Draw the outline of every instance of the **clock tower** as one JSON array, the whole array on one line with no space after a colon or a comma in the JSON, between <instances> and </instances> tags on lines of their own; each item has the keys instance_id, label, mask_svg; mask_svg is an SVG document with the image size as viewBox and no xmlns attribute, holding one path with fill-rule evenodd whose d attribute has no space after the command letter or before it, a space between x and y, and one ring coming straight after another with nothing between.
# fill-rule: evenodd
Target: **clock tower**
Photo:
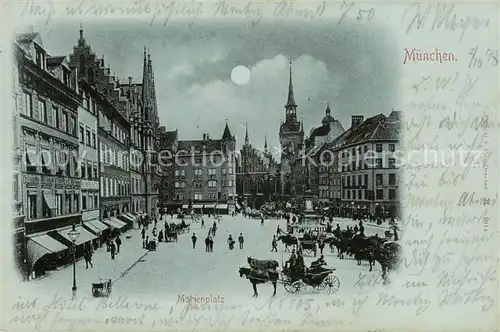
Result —
<instances>
[{"instance_id":1,"label":"clock tower","mask_svg":"<svg viewBox=\"0 0 500 332\"><path fill-rule=\"evenodd\" d=\"M281 148L281 165L280 169L281 177L281 191L284 196L292 194L290 185L291 171L291 162L299 156L299 152L303 148L304 140L304 133L302 124L297 119L297 106L294 97L291 62L290 63L290 71L288 95L288 99L285 108L285 121L280 126L279 136Z\"/></svg>"}]
</instances>

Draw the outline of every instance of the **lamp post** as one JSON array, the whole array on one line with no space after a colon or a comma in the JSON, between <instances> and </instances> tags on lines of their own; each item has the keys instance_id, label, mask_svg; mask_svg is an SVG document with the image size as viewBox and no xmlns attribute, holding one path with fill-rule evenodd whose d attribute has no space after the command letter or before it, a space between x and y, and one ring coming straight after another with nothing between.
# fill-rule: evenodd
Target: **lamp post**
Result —
<instances>
[{"instance_id":1,"label":"lamp post","mask_svg":"<svg viewBox=\"0 0 500 332\"><path fill-rule=\"evenodd\" d=\"M73 243L73 248L72 246L73 252L73 281L72 294L74 300L76 297L77 286L76 285L76 260L75 256L76 252L76 241L78 238L80 234L76 229L75 227L75 223L74 224L73 222L72 229L68 234L70 238Z\"/></svg>"}]
</instances>

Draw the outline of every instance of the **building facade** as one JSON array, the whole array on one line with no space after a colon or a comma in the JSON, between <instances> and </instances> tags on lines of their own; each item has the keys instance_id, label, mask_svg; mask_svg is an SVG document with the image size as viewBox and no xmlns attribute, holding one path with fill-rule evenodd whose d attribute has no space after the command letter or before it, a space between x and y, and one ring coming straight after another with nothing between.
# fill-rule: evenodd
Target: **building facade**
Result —
<instances>
[{"instance_id":1,"label":"building facade","mask_svg":"<svg viewBox=\"0 0 500 332\"><path fill-rule=\"evenodd\" d=\"M230 213L234 208L236 201L236 179L235 168L236 162L234 154L236 140L230 131L227 122L221 139L211 139L209 134L203 134L202 140L178 140L173 149L170 161L173 165L174 201L181 203L183 208L191 207L195 209L208 211L213 208L225 213Z\"/></svg>"},{"instance_id":2,"label":"building facade","mask_svg":"<svg viewBox=\"0 0 500 332\"><path fill-rule=\"evenodd\" d=\"M13 159L13 178L12 187L13 197L12 214L13 218L12 222L14 263L18 273L23 279L27 279L26 252L26 243L24 223L25 216L23 205L23 199L22 174L23 166L22 162L23 158L19 125L21 108L24 101L24 94L21 87L20 72L22 73L22 66L24 54L17 43L14 47L14 55L12 63L12 75L13 79L12 83L13 101L12 107L13 131L12 151Z\"/></svg>"},{"instance_id":3,"label":"building facade","mask_svg":"<svg viewBox=\"0 0 500 332\"><path fill-rule=\"evenodd\" d=\"M82 213L82 221L85 223L99 222L99 208L100 204L99 177L98 132L98 109L95 96L90 86L84 80L79 80L79 92L82 99L82 103L78 109L78 124L80 172L81 180L81 200L80 204ZM100 245L102 241L96 241L94 247ZM92 227L91 230L96 230L98 235L100 231Z\"/></svg>"},{"instance_id":4,"label":"building facade","mask_svg":"<svg viewBox=\"0 0 500 332\"><path fill-rule=\"evenodd\" d=\"M277 164L269 151L267 144L267 137L265 140L264 149L260 150L253 147L249 142L248 127L245 134L245 142L237 157L236 176L236 190L240 201L245 207L249 207L253 209L259 209L262 205L271 200L276 196L278 190L276 183L278 180L275 173Z\"/></svg>"},{"instance_id":5,"label":"building facade","mask_svg":"<svg viewBox=\"0 0 500 332\"><path fill-rule=\"evenodd\" d=\"M19 145L23 158L21 169L22 178L21 185L21 199L26 216L24 224L26 238L26 252L25 261L27 279L38 275L69 260L72 243L67 234L72 225L76 224L81 234L77 244L77 254L81 254L82 248L94 237L81 228L81 214L80 197L81 183L79 165L79 144L77 128L79 107L83 99L79 96L77 80L65 57L51 57L44 48L40 37L37 33L19 34L16 44L20 91L17 105L19 112L18 124L19 136ZM51 243L50 250L42 243Z\"/></svg>"},{"instance_id":6,"label":"building facade","mask_svg":"<svg viewBox=\"0 0 500 332\"><path fill-rule=\"evenodd\" d=\"M341 197L343 214L347 215L357 213L381 217L386 216L397 216L400 212L400 189L401 173L396 161L395 154L400 148L401 115L399 111L392 111L389 116L380 114L363 121L363 116L352 116L352 126L333 148L339 153L339 166L338 171L341 177Z\"/></svg>"},{"instance_id":7,"label":"building facade","mask_svg":"<svg viewBox=\"0 0 500 332\"><path fill-rule=\"evenodd\" d=\"M292 169L294 162L300 154L300 152L303 148L304 140L304 133L302 124L297 119L297 105L295 101L292 80L292 74L291 63L290 65L290 76L287 102L285 106L285 121L280 126L279 136L281 149L281 162L280 173L281 193L284 199L291 198L294 194L295 183L294 172Z\"/></svg>"},{"instance_id":8,"label":"building facade","mask_svg":"<svg viewBox=\"0 0 500 332\"><path fill-rule=\"evenodd\" d=\"M160 136L159 153L159 164L162 172L160 190L159 198L161 207L171 211L174 211L183 206L183 198L178 200L176 195L175 184L175 161L172 157L177 149L178 145L178 131L166 131L166 127L160 127L160 131L159 136Z\"/></svg>"}]
</instances>

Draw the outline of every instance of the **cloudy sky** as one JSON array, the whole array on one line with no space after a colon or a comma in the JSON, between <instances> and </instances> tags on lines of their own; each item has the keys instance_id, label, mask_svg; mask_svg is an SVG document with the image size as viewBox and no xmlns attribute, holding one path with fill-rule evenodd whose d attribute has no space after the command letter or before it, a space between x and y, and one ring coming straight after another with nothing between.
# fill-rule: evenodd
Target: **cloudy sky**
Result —
<instances>
[{"instance_id":1,"label":"cloudy sky","mask_svg":"<svg viewBox=\"0 0 500 332\"><path fill-rule=\"evenodd\" d=\"M119 77L124 80L131 75L136 81L141 79L144 46L149 48L153 63L160 121L169 131L177 128L181 139L200 139L205 131L215 138L222 135L226 117L239 147L243 142L246 122L248 122L250 140L253 146L262 147L266 133L269 145L279 145L279 127L287 97L289 74L288 58L292 59L294 89L299 115L303 118L307 135L311 128L319 125L328 101L332 110L332 116L339 119L346 130L349 126L351 114L370 116L382 112L388 114L391 108L398 108L398 51L390 32L346 21L343 25L299 22L295 25L280 23L275 25L261 23L254 27L243 22L226 25L199 22L190 29L185 23L166 27L149 27L147 23L121 22L98 24L83 21L84 37L95 53L104 57L106 65ZM80 22L34 26L40 33L45 46L52 55L69 54L77 43ZM245 85L237 85L229 79L232 69L239 65L247 66L251 71L251 81Z\"/></svg>"}]
</instances>

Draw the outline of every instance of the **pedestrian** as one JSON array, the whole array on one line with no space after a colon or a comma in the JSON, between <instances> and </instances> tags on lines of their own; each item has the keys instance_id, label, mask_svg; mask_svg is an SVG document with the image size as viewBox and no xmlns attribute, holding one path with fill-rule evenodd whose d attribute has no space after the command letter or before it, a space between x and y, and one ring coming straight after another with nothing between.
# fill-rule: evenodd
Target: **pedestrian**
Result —
<instances>
[{"instance_id":1,"label":"pedestrian","mask_svg":"<svg viewBox=\"0 0 500 332\"><path fill-rule=\"evenodd\" d=\"M239 249L242 250L243 248L244 239L242 234L241 232L238 238L239 245Z\"/></svg>"},{"instance_id":2,"label":"pedestrian","mask_svg":"<svg viewBox=\"0 0 500 332\"><path fill-rule=\"evenodd\" d=\"M194 232L191 238L192 239L193 249L195 249L195 245L196 245L197 238L195 234Z\"/></svg>"},{"instance_id":3,"label":"pedestrian","mask_svg":"<svg viewBox=\"0 0 500 332\"><path fill-rule=\"evenodd\" d=\"M262 215L261 220L261 226L265 225L264 224L264 218Z\"/></svg>"},{"instance_id":4,"label":"pedestrian","mask_svg":"<svg viewBox=\"0 0 500 332\"><path fill-rule=\"evenodd\" d=\"M210 227L208 231L208 236L209 238L212 233L212 228Z\"/></svg>"},{"instance_id":5,"label":"pedestrian","mask_svg":"<svg viewBox=\"0 0 500 332\"><path fill-rule=\"evenodd\" d=\"M120 251L120 247L122 243L122 242L119 236L115 239L117 251L118 254Z\"/></svg>"},{"instance_id":6,"label":"pedestrian","mask_svg":"<svg viewBox=\"0 0 500 332\"><path fill-rule=\"evenodd\" d=\"M201 219L201 228L205 228L205 224L203 216Z\"/></svg>"},{"instance_id":7,"label":"pedestrian","mask_svg":"<svg viewBox=\"0 0 500 332\"><path fill-rule=\"evenodd\" d=\"M276 237L277 236L273 235L272 246L271 252L275 251L276 253L277 251L277 242Z\"/></svg>"},{"instance_id":8,"label":"pedestrian","mask_svg":"<svg viewBox=\"0 0 500 332\"><path fill-rule=\"evenodd\" d=\"M158 242L163 242L163 230L160 230L159 233L158 238Z\"/></svg>"},{"instance_id":9,"label":"pedestrian","mask_svg":"<svg viewBox=\"0 0 500 332\"><path fill-rule=\"evenodd\" d=\"M88 249L85 253L84 257L86 265L86 269L88 269L88 265L90 264L91 268L93 268L92 259L92 253L90 249Z\"/></svg>"},{"instance_id":10,"label":"pedestrian","mask_svg":"<svg viewBox=\"0 0 500 332\"><path fill-rule=\"evenodd\" d=\"M320 250L320 254L323 255L323 250L325 246L324 240L322 239L321 238L318 242L318 246Z\"/></svg>"},{"instance_id":11,"label":"pedestrian","mask_svg":"<svg viewBox=\"0 0 500 332\"><path fill-rule=\"evenodd\" d=\"M147 237L146 235L145 244L144 248L147 249L149 248L149 234Z\"/></svg>"},{"instance_id":12,"label":"pedestrian","mask_svg":"<svg viewBox=\"0 0 500 332\"><path fill-rule=\"evenodd\" d=\"M209 248L210 252L213 252L213 246L214 242L212 237L210 237L209 240Z\"/></svg>"},{"instance_id":13,"label":"pedestrian","mask_svg":"<svg viewBox=\"0 0 500 332\"><path fill-rule=\"evenodd\" d=\"M276 236L280 236L279 235L281 231L279 224L277 227Z\"/></svg>"},{"instance_id":14,"label":"pedestrian","mask_svg":"<svg viewBox=\"0 0 500 332\"><path fill-rule=\"evenodd\" d=\"M208 235L205 240L206 250L206 252L209 252L210 250L210 240Z\"/></svg>"},{"instance_id":15,"label":"pedestrian","mask_svg":"<svg viewBox=\"0 0 500 332\"><path fill-rule=\"evenodd\" d=\"M110 246L111 258L113 261L115 257L115 250L116 250L114 242L111 242Z\"/></svg>"}]
</instances>

